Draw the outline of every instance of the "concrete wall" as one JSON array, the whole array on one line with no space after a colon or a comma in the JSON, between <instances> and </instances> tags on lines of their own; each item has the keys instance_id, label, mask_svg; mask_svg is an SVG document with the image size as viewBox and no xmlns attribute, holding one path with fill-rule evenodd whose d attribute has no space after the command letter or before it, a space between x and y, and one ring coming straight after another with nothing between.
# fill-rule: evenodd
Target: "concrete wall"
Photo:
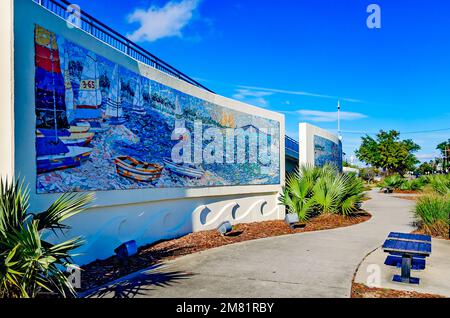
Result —
<instances>
[{"instance_id":1,"label":"concrete wall","mask_svg":"<svg viewBox=\"0 0 450 318\"><path fill-rule=\"evenodd\" d=\"M2 0L0 3L0 42L2 46L0 53L0 126L0 177L12 176L14 171L14 126L13 115L14 111L13 94L13 35L13 0Z\"/></svg>"},{"instance_id":2,"label":"concrete wall","mask_svg":"<svg viewBox=\"0 0 450 318\"><path fill-rule=\"evenodd\" d=\"M113 254L113 249L123 242L134 238L141 246L158 240L180 236L193 231L212 229L224 220L229 220L233 223L241 223L284 218L284 209L278 205L277 198L284 181L284 138L280 139L280 184L276 185L220 187L191 189L150 189L119 191L105 191L96 193L95 207L75 217L68 222L74 228L66 233L69 237L81 234L88 242L78 251L85 254L75 259L80 265L99 258L105 258ZM99 41L81 30L68 28L65 21L29 0L15 1L15 52L15 137L15 173L25 177L32 187L31 204L34 211L45 209L59 195L47 194L35 194L34 187L36 179L35 146L34 84L34 28L35 24L56 32L67 39L84 47L141 75L183 92L221 106L275 120L281 124L280 136L285 136L283 115L232 100L210 93L179 80L130 58L110 46Z\"/></svg>"},{"instance_id":3,"label":"concrete wall","mask_svg":"<svg viewBox=\"0 0 450 318\"><path fill-rule=\"evenodd\" d=\"M315 135L329 140L338 145L342 144L337 136L321 128L311 125L307 123L299 123L299 151L300 155L299 164L300 166L304 165L308 165L315 166L315 146L314 141ZM342 158L342 150L340 155ZM342 169L342 166L337 168Z\"/></svg>"}]
</instances>

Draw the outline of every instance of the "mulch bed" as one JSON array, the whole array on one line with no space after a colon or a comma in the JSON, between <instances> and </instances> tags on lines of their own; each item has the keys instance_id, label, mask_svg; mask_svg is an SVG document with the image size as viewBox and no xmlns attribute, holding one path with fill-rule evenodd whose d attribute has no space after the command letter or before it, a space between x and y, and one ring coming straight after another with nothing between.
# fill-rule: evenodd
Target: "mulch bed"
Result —
<instances>
[{"instance_id":1,"label":"mulch bed","mask_svg":"<svg viewBox=\"0 0 450 318\"><path fill-rule=\"evenodd\" d=\"M376 288L370 288L362 284L357 283L353 283L352 290L352 298L446 298L439 295L427 294L417 293L419 292L399 291L390 289Z\"/></svg>"},{"instance_id":2,"label":"mulch bed","mask_svg":"<svg viewBox=\"0 0 450 318\"><path fill-rule=\"evenodd\" d=\"M407 200L413 201L417 201L418 197L419 196L393 196L396 198Z\"/></svg>"},{"instance_id":3,"label":"mulch bed","mask_svg":"<svg viewBox=\"0 0 450 318\"><path fill-rule=\"evenodd\" d=\"M250 240L314 231L330 229L348 226L358 224L366 221L371 218L370 214L365 212L361 212L352 216L345 217L340 215L332 215L328 214L315 217L309 220L306 226L300 228L292 229L283 221L271 221L247 224L240 224L233 227L233 232L228 236L222 236L215 230L192 233L177 239L159 242L140 248L138 254L130 258L126 268L120 264L119 260L114 256L104 260L98 260L82 267L82 287L80 291L85 291L102 285L129 274L149 267L156 264L182 256L222 246Z\"/></svg>"},{"instance_id":4,"label":"mulch bed","mask_svg":"<svg viewBox=\"0 0 450 318\"><path fill-rule=\"evenodd\" d=\"M450 240L449 236L432 235L430 235L434 238L446 240ZM431 234L427 233L422 229L418 229L414 231L411 233L416 234L422 234L429 235Z\"/></svg>"},{"instance_id":5,"label":"mulch bed","mask_svg":"<svg viewBox=\"0 0 450 318\"><path fill-rule=\"evenodd\" d=\"M397 189L393 190L393 193L396 194L421 194L422 192L414 190L404 190Z\"/></svg>"}]
</instances>

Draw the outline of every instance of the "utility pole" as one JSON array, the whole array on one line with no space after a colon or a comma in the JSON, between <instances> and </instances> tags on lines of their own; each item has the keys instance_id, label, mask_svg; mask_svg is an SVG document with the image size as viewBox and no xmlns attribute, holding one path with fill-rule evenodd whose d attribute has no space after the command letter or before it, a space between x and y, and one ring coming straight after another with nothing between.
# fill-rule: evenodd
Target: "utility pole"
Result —
<instances>
[{"instance_id":1,"label":"utility pole","mask_svg":"<svg viewBox=\"0 0 450 318\"><path fill-rule=\"evenodd\" d=\"M444 164L443 162L444 166L444 172L446 173L450 172L446 169L450 166L450 148L448 147L446 147L444 153Z\"/></svg>"}]
</instances>

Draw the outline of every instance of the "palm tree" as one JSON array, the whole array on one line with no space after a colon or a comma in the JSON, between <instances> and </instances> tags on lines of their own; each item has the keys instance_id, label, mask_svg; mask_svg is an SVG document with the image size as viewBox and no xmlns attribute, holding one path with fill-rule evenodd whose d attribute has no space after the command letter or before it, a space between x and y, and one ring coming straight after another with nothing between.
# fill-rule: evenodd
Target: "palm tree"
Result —
<instances>
[{"instance_id":1,"label":"palm tree","mask_svg":"<svg viewBox=\"0 0 450 318\"><path fill-rule=\"evenodd\" d=\"M34 298L44 291L56 293L63 297L73 296L77 294L65 275L63 269L73 264L71 252L82 245L83 241L78 237L56 244L45 241L42 237L43 233L51 231L57 235L69 227L62 222L87 208L93 199L93 195L89 194L78 195L74 194L64 194L52 204L46 211L36 214L29 212L29 189L20 181L11 182L0 180L0 297L17 298Z\"/></svg>"}]
</instances>

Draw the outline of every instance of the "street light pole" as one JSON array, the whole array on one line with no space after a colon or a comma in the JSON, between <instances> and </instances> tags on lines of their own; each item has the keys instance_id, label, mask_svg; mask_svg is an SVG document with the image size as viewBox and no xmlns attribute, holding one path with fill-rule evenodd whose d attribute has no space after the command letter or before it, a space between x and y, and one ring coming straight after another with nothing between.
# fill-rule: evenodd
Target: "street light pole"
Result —
<instances>
[{"instance_id":1,"label":"street light pole","mask_svg":"<svg viewBox=\"0 0 450 318\"><path fill-rule=\"evenodd\" d=\"M337 105L338 109L337 113L338 119L338 136L339 140L343 141L342 140L341 130L340 119L340 113L341 109L340 104L340 100L338 100L338 107Z\"/></svg>"}]
</instances>

